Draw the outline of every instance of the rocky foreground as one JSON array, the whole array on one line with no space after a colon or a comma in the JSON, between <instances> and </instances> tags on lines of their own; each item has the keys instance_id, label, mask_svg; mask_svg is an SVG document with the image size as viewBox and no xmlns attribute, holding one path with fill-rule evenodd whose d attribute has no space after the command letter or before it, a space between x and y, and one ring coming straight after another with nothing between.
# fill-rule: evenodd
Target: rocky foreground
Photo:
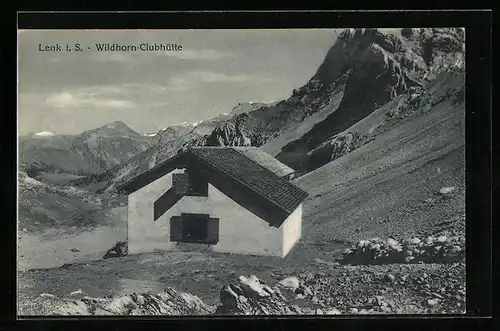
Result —
<instances>
[{"instance_id":1,"label":"rocky foreground","mask_svg":"<svg viewBox=\"0 0 500 331\"><path fill-rule=\"evenodd\" d=\"M211 267L195 271L193 262L187 262L189 273L180 273L174 278L165 277L167 286L163 290L113 295L101 298L88 295L90 287L63 295L53 287L46 287L41 291L27 292L19 302L19 315L242 315L319 315L396 314L465 314L465 257L464 216L460 215L443 222L432 232L424 232L408 238L376 238L358 241L336 257L328 261L317 258L308 266L306 261L294 267L252 264L250 256L245 259L246 268L237 268L237 261L225 262L230 268L223 268L221 259L213 264L218 266L217 271ZM98 289L95 293L101 294L106 277L100 272L106 268L102 264L94 270ZM119 243L106 254L105 260L112 262L113 258L125 254L123 243ZM175 280L182 275L193 278L196 272L198 279L188 288ZM130 271L136 273L138 267L149 269L143 263L116 259L118 266L129 263L137 267ZM71 274L82 272L76 265L54 269ZM176 262L171 261L176 271L181 272L187 256ZM263 268L267 269L267 276L261 273L258 278L253 273ZM50 274L43 273L41 282L50 282ZM152 269L162 268L153 259ZM147 278L153 281L158 275L151 273ZM120 272L123 278L129 277L123 268ZM160 274L167 276L171 271L165 269ZM61 274L55 274L54 279L61 280ZM202 275L205 269L207 274L204 282ZM82 278L79 282L87 282L91 279Z\"/></svg>"},{"instance_id":2,"label":"rocky foreground","mask_svg":"<svg viewBox=\"0 0 500 331\"><path fill-rule=\"evenodd\" d=\"M61 298L48 294L43 294L36 298L21 303L22 315L345 315L368 314L457 314L465 312L465 300L464 263L455 263L447 265L397 265L388 270L379 266L348 266L334 279L329 279L328 275L312 273L287 277L270 286L255 276L240 276L220 290L219 304L215 306L207 304L195 295L179 292L171 288L157 294L137 293L111 298L95 298L84 296L79 299Z\"/></svg>"},{"instance_id":3,"label":"rocky foreground","mask_svg":"<svg viewBox=\"0 0 500 331\"><path fill-rule=\"evenodd\" d=\"M392 256L402 257L406 255L408 245L402 245L390 237L385 243L380 244L372 240L367 243L357 243L353 249L346 252L338 262L331 262L329 268L318 271L278 277L272 285L253 275L236 277L221 288L218 303L214 305L206 302L195 295L181 292L170 287L159 293L134 293L116 297L96 298L85 296L83 292L77 290L66 297L59 297L44 293L35 298L20 301L20 315L346 315L369 314L455 314L465 313L465 260L458 261L459 251L456 260L446 258L437 263L426 263L422 258L420 263L398 263L382 264L378 256L385 256L386 261ZM364 250L365 264L343 264L351 257ZM372 261L366 261L368 251L372 254L374 245L380 245L379 255L374 254ZM443 247L454 247L442 243L444 238L440 237L434 243ZM419 247L431 247L430 244L424 243Z\"/></svg>"}]
</instances>

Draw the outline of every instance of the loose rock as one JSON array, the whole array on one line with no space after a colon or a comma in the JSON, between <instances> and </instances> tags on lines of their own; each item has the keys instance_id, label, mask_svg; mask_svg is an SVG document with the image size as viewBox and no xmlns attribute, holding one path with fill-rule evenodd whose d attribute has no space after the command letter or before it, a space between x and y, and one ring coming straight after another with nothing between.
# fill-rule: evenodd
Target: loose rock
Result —
<instances>
[{"instance_id":1,"label":"loose rock","mask_svg":"<svg viewBox=\"0 0 500 331\"><path fill-rule=\"evenodd\" d=\"M292 291L296 291L299 287L300 286L300 282L298 278L294 276L293 276L282 279L278 284L282 286L282 287Z\"/></svg>"},{"instance_id":2,"label":"loose rock","mask_svg":"<svg viewBox=\"0 0 500 331\"><path fill-rule=\"evenodd\" d=\"M387 274L385 275L383 280L387 282L392 282L390 283L394 282L395 278L395 276L391 274Z\"/></svg>"},{"instance_id":3,"label":"loose rock","mask_svg":"<svg viewBox=\"0 0 500 331\"><path fill-rule=\"evenodd\" d=\"M342 314L339 310L335 308L332 308L328 310L328 312L327 310L325 314L328 315L338 315Z\"/></svg>"},{"instance_id":4,"label":"loose rock","mask_svg":"<svg viewBox=\"0 0 500 331\"><path fill-rule=\"evenodd\" d=\"M437 299L428 299L427 301L427 305L432 308L433 307L435 307L439 302L439 300Z\"/></svg>"},{"instance_id":5,"label":"loose rock","mask_svg":"<svg viewBox=\"0 0 500 331\"><path fill-rule=\"evenodd\" d=\"M451 193L455 190L455 187L444 187L439 190L439 194L444 195L449 195Z\"/></svg>"}]
</instances>

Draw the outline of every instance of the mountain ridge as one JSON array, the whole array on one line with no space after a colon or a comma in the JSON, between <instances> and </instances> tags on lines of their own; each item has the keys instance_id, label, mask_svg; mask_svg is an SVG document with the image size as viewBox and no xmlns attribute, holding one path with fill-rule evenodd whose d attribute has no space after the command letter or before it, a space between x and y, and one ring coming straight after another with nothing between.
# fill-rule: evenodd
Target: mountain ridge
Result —
<instances>
[{"instance_id":1,"label":"mountain ridge","mask_svg":"<svg viewBox=\"0 0 500 331\"><path fill-rule=\"evenodd\" d=\"M145 151L150 142L148 138L141 135L121 121L114 121L94 129L86 130L79 134L69 135L64 135L55 134L39 136L35 134L24 135L19 137L19 167L33 175L40 172L63 173L86 175L99 173L126 161L131 157Z\"/></svg>"},{"instance_id":2,"label":"mountain ridge","mask_svg":"<svg viewBox=\"0 0 500 331\"><path fill-rule=\"evenodd\" d=\"M400 110L412 108L418 102L430 102L426 86L438 78L441 72L464 72L464 37L462 29L437 29L404 29L389 31L374 29L346 29L340 34L316 72L306 84L292 91L289 98L263 106L259 102L252 108L250 103L238 103L228 115L222 114L211 120L204 120L206 130L200 130L200 123L191 130L185 129L180 132L159 133L150 148L139 157L132 158L128 163L108 171L99 178L106 178L107 183L99 186L112 189L119 183L130 178L168 158L186 146L250 146L263 147L282 162L304 174L346 154L370 140L368 132L343 132L376 111L381 113L380 124L392 116L392 122L397 121L399 117L390 115L397 111L388 106L394 100L401 98L402 105L392 105ZM100 180L78 181L86 185Z\"/></svg>"}]
</instances>

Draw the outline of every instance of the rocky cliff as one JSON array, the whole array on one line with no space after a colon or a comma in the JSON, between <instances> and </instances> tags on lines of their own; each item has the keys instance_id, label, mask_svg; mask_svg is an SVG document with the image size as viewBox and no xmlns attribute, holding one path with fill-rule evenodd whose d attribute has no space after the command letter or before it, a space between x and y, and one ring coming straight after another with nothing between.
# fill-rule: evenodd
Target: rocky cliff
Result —
<instances>
[{"instance_id":1,"label":"rocky cliff","mask_svg":"<svg viewBox=\"0 0 500 331\"><path fill-rule=\"evenodd\" d=\"M408 107L420 101L423 106L429 95L428 90L435 80L444 72L464 72L464 46L463 31L459 29L411 29L396 31L383 31L375 29L348 29L343 32L329 52L312 80L321 85L335 84L339 80L344 80L344 75L348 76L342 98L337 108L324 120L318 123L308 132L282 148L278 158L300 168L305 168L306 172L314 169L351 151L353 146L345 145L343 153L338 153L338 135L347 136L356 135L350 128L378 110L385 113L390 112L396 107L401 107L401 103ZM358 135L367 135L374 126L383 124L383 120L375 123L364 132L357 132ZM325 145L330 145L330 157L315 157L319 154L325 154ZM298 155L307 160L296 163Z\"/></svg>"}]
</instances>

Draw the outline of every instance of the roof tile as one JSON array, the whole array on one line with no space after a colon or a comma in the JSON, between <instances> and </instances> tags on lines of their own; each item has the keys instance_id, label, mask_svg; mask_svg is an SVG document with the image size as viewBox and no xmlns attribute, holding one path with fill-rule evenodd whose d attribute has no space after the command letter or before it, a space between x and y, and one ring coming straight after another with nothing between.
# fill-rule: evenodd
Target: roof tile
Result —
<instances>
[{"instance_id":1,"label":"roof tile","mask_svg":"<svg viewBox=\"0 0 500 331\"><path fill-rule=\"evenodd\" d=\"M210 147L193 147L190 150L194 155L248 187L286 211L291 213L306 198L308 194L288 181L282 178L275 173L264 166L247 157L243 154L232 148Z\"/></svg>"}]
</instances>

